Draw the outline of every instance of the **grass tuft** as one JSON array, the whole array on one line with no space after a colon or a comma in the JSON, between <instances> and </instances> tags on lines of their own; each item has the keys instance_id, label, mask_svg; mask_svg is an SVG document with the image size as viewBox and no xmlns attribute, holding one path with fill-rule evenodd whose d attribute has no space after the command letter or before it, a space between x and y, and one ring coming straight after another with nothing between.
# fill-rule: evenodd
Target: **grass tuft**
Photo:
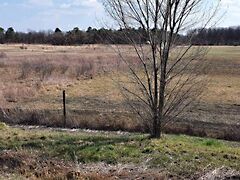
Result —
<instances>
[{"instance_id":1,"label":"grass tuft","mask_svg":"<svg viewBox=\"0 0 240 180\"><path fill-rule=\"evenodd\" d=\"M8 126L4 123L0 122L0 130L3 130L8 128Z\"/></svg>"}]
</instances>

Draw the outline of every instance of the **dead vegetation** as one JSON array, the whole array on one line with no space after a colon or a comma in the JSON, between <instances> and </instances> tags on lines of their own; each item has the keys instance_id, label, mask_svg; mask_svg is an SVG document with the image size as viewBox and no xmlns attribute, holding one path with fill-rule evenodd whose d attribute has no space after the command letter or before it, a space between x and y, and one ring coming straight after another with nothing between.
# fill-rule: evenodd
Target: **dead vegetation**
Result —
<instances>
[{"instance_id":1,"label":"dead vegetation","mask_svg":"<svg viewBox=\"0 0 240 180\"><path fill-rule=\"evenodd\" d=\"M32 87L28 87L21 85L17 85L13 86L4 86L2 92L2 94L4 98L6 101L11 103L15 103L22 99L28 99L29 97L33 97L35 96L37 92L36 88Z\"/></svg>"},{"instance_id":2,"label":"dead vegetation","mask_svg":"<svg viewBox=\"0 0 240 180\"><path fill-rule=\"evenodd\" d=\"M115 84L115 80L125 80L125 67L111 48L101 45L89 45L77 47L67 46L60 47L40 45L28 45L28 49L21 51L18 45L0 45L1 56L0 61L4 63L0 68L0 104L2 109L8 114L8 119L1 114L0 118L6 122L12 123L35 124L50 126L62 126L62 90L66 90L67 94L67 105L68 127L113 130L142 131L147 131L136 121L136 117L131 111ZM225 138L231 140L238 140L239 136L240 112L239 106L240 98L239 90L240 86L238 77L239 71L239 47L213 47L207 58L211 66L209 72L203 72L203 76L207 75L210 81L200 102L196 102L196 105L184 115L182 119L176 119L176 123L173 127L170 123L165 132L176 133L184 133L193 135L214 137L219 138ZM122 45L121 49L132 62L137 66L137 62L129 46Z\"/></svg>"},{"instance_id":3,"label":"dead vegetation","mask_svg":"<svg viewBox=\"0 0 240 180\"><path fill-rule=\"evenodd\" d=\"M30 156L28 152L21 152L7 151L0 154L0 166L1 168L0 173L9 174L4 176L6 178L11 174L15 173L17 178L40 179L65 179L69 180L76 179L94 179L96 180L117 178L129 178L134 179L139 178L143 179L148 177L160 179L164 179L168 177L174 177L168 173L155 170L147 170L143 167L141 168L136 166L132 164L126 165L108 165L104 163L92 164L80 164L68 163L55 159L47 159L43 157L39 157L34 154L30 154Z\"/></svg>"},{"instance_id":4,"label":"dead vegetation","mask_svg":"<svg viewBox=\"0 0 240 180\"><path fill-rule=\"evenodd\" d=\"M37 75L39 77L40 81L42 81L51 76L55 68L53 65L53 64L42 61L38 61L40 62L23 62L20 67L21 73L19 79L25 79L31 76Z\"/></svg>"}]
</instances>

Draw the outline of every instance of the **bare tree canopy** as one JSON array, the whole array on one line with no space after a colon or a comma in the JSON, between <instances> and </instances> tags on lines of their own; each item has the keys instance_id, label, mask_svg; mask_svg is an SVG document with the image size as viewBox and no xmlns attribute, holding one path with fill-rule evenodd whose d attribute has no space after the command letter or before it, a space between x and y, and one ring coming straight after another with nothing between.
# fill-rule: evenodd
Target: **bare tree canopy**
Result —
<instances>
[{"instance_id":1,"label":"bare tree canopy","mask_svg":"<svg viewBox=\"0 0 240 180\"><path fill-rule=\"evenodd\" d=\"M142 119L144 124L149 127L152 137L159 138L164 127L176 117L200 94L201 90L197 85L201 83L198 78L201 72L200 68L203 62L203 56L205 52L202 48L192 47L191 36L184 46L179 46L179 33L184 33L194 28L205 28L213 19L218 9L220 1L218 0L210 2L206 0L103 0L104 7L108 13L120 27L126 30L123 38L129 39L138 57L137 62L133 62L129 59L118 49L118 52L122 60L128 65L130 72L131 84L134 84L134 88L124 85L122 89L125 91L124 96L129 99L135 98L139 103L132 103L132 107L135 111ZM133 40L127 30L133 28L141 28L143 32L138 35L145 36L147 40L146 44L142 44Z\"/></svg>"}]
</instances>

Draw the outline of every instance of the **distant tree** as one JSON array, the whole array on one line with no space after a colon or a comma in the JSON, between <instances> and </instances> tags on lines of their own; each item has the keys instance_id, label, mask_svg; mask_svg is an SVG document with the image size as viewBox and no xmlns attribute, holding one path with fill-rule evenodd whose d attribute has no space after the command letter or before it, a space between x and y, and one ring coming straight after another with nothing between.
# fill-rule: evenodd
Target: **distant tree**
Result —
<instances>
[{"instance_id":1,"label":"distant tree","mask_svg":"<svg viewBox=\"0 0 240 180\"><path fill-rule=\"evenodd\" d=\"M77 27L73 28L72 32L75 33L79 33L80 31L81 30Z\"/></svg>"},{"instance_id":2,"label":"distant tree","mask_svg":"<svg viewBox=\"0 0 240 180\"><path fill-rule=\"evenodd\" d=\"M31 31L33 32L29 32L26 36L26 40L27 42L25 43L43 44L47 43L47 41L49 38L47 33L45 32L37 32Z\"/></svg>"},{"instance_id":3,"label":"distant tree","mask_svg":"<svg viewBox=\"0 0 240 180\"><path fill-rule=\"evenodd\" d=\"M15 32L13 28L11 27L9 27L6 32L5 35L5 39L6 37L7 42L14 42L15 34Z\"/></svg>"},{"instance_id":4,"label":"distant tree","mask_svg":"<svg viewBox=\"0 0 240 180\"><path fill-rule=\"evenodd\" d=\"M65 45L65 36L63 32L62 34L62 31L58 28L56 28L53 34L51 40L52 38L51 43L54 45Z\"/></svg>"},{"instance_id":5,"label":"distant tree","mask_svg":"<svg viewBox=\"0 0 240 180\"><path fill-rule=\"evenodd\" d=\"M98 41L99 36L98 35L98 30L95 28L93 28L89 27L87 31L88 39L87 44L96 44Z\"/></svg>"},{"instance_id":6,"label":"distant tree","mask_svg":"<svg viewBox=\"0 0 240 180\"><path fill-rule=\"evenodd\" d=\"M4 28L0 27L0 33L4 33Z\"/></svg>"},{"instance_id":7,"label":"distant tree","mask_svg":"<svg viewBox=\"0 0 240 180\"><path fill-rule=\"evenodd\" d=\"M193 34L197 35L192 39L193 44L196 45L240 45L240 27L230 27L228 28L218 28L200 29L196 29L189 32L188 32L187 36L191 36Z\"/></svg>"},{"instance_id":8,"label":"distant tree","mask_svg":"<svg viewBox=\"0 0 240 180\"><path fill-rule=\"evenodd\" d=\"M67 44L73 44L75 45L80 44L84 44L87 38L86 33L86 32L81 31L78 27L74 27L76 28L72 28L74 29L66 33L66 40Z\"/></svg>"},{"instance_id":9,"label":"distant tree","mask_svg":"<svg viewBox=\"0 0 240 180\"><path fill-rule=\"evenodd\" d=\"M86 32L89 33L92 31L92 27L88 27Z\"/></svg>"},{"instance_id":10,"label":"distant tree","mask_svg":"<svg viewBox=\"0 0 240 180\"><path fill-rule=\"evenodd\" d=\"M62 31L58 28L56 28L54 32L57 33L62 33Z\"/></svg>"},{"instance_id":11,"label":"distant tree","mask_svg":"<svg viewBox=\"0 0 240 180\"><path fill-rule=\"evenodd\" d=\"M0 28L0 43L3 44L4 42L4 30L1 26Z\"/></svg>"}]
</instances>

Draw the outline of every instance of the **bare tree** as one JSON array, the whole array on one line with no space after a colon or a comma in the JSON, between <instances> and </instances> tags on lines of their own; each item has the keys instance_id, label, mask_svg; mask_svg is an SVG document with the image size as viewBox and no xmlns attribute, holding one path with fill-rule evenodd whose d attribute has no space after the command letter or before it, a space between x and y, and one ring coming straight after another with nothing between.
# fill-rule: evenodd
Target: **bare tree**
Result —
<instances>
[{"instance_id":1,"label":"bare tree","mask_svg":"<svg viewBox=\"0 0 240 180\"><path fill-rule=\"evenodd\" d=\"M134 98L138 103L132 103L131 106L142 119L144 124L148 127L153 138L160 138L163 128L183 111L201 92L198 85L200 82L197 77L203 72L200 69L203 62L203 56L206 51L199 47L193 47L191 41L193 35L184 40L184 44L179 44L180 40L180 32L184 33L194 28L205 28L210 22L216 14L220 1L196 0L103 0L103 4L107 12L124 31L124 36L130 43L133 47L138 59L134 61L123 53L120 48L116 48L121 58L127 65L130 71L130 86L125 84L122 88L124 91L124 96L129 99ZM136 42L128 30L132 28L142 28L142 33L138 32L139 38L146 37L147 43Z\"/></svg>"}]
</instances>

